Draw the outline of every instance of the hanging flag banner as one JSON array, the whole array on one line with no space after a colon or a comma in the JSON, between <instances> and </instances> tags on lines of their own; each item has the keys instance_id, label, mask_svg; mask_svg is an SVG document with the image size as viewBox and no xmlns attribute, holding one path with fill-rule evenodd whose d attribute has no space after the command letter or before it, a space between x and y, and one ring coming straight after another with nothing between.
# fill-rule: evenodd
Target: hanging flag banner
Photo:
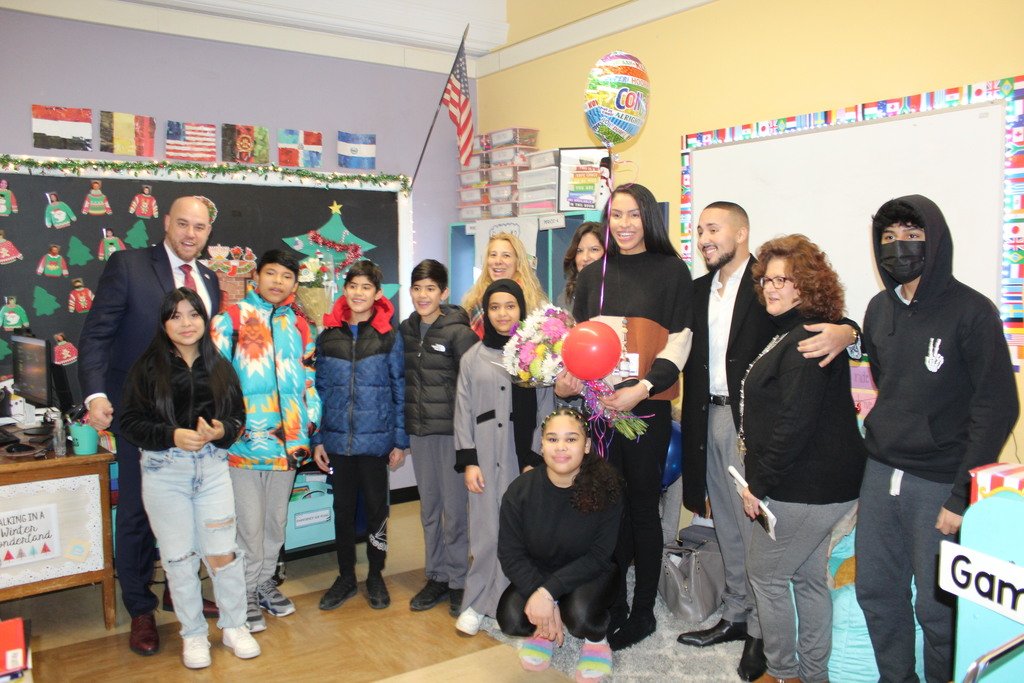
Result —
<instances>
[{"instance_id":1,"label":"hanging flag banner","mask_svg":"<svg viewBox=\"0 0 1024 683\"><path fill-rule=\"evenodd\" d=\"M323 136L320 131L307 131L295 129L278 129L278 153L280 166L306 168L320 168L322 164Z\"/></svg>"},{"instance_id":2,"label":"hanging flag banner","mask_svg":"<svg viewBox=\"0 0 1024 683\"><path fill-rule=\"evenodd\" d=\"M269 133L267 127L241 124L222 124L221 129L222 160L225 162L263 164L269 164Z\"/></svg>"},{"instance_id":3,"label":"hanging flag banner","mask_svg":"<svg viewBox=\"0 0 1024 683\"><path fill-rule=\"evenodd\" d=\"M370 170L375 169L375 152L376 134L360 134L338 131L337 144L338 164L343 168L366 169Z\"/></svg>"},{"instance_id":4,"label":"hanging flag banner","mask_svg":"<svg viewBox=\"0 0 1024 683\"><path fill-rule=\"evenodd\" d=\"M92 151L92 110L88 108L75 108L40 105L32 105L32 130L34 147L44 149L62 149L86 151Z\"/></svg>"},{"instance_id":5,"label":"hanging flag banner","mask_svg":"<svg viewBox=\"0 0 1024 683\"><path fill-rule=\"evenodd\" d=\"M153 117L119 112L101 111L100 122L100 151L117 154L147 157L154 157L155 121Z\"/></svg>"},{"instance_id":6,"label":"hanging flag banner","mask_svg":"<svg viewBox=\"0 0 1024 683\"><path fill-rule=\"evenodd\" d=\"M202 162L216 162L216 128L214 124L168 121L166 131L165 158L171 160Z\"/></svg>"}]
</instances>

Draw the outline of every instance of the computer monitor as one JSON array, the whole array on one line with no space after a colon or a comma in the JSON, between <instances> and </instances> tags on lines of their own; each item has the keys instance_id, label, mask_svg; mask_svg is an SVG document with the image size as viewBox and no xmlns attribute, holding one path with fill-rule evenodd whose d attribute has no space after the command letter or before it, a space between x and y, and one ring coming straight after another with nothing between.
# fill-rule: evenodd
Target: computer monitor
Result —
<instances>
[{"instance_id":1,"label":"computer monitor","mask_svg":"<svg viewBox=\"0 0 1024 683\"><path fill-rule=\"evenodd\" d=\"M50 370L52 359L52 352L48 340L31 337L12 335L11 340L13 355L13 391L27 402L38 408L51 407L53 397Z\"/></svg>"}]
</instances>

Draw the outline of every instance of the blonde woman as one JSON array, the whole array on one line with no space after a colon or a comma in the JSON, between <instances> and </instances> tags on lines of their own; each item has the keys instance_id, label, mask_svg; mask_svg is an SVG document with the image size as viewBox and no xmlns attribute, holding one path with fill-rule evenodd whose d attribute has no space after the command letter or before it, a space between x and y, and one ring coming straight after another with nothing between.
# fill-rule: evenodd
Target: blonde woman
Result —
<instances>
[{"instance_id":1,"label":"blonde woman","mask_svg":"<svg viewBox=\"0 0 1024 683\"><path fill-rule=\"evenodd\" d=\"M524 317L540 306L547 302L548 298L541 286L523 244L519 238L509 233L497 233L490 238L484 256L483 271L462 301L462 306L470 315L470 325L479 338L483 338L484 329L483 322L484 311L481 304L484 292L494 281L507 278L516 281L522 288L527 308Z\"/></svg>"}]
</instances>

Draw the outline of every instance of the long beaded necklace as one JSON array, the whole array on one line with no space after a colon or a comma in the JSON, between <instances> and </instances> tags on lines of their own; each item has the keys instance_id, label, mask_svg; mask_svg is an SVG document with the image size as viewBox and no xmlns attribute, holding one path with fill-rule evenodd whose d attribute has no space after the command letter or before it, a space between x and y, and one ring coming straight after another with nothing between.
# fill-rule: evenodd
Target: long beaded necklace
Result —
<instances>
[{"instance_id":1,"label":"long beaded necklace","mask_svg":"<svg viewBox=\"0 0 1024 683\"><path fill-rule=\"evenodd\" d=\"M745 456L746 452L744 428L745 388L746 380L752 368L761 358L767 354L785 338L789 333L788 331L782 334L774 336L748 367L740 388L740 427L737 439L737 443L738 451L741 456Z\"/></svg>"}]
</instances>

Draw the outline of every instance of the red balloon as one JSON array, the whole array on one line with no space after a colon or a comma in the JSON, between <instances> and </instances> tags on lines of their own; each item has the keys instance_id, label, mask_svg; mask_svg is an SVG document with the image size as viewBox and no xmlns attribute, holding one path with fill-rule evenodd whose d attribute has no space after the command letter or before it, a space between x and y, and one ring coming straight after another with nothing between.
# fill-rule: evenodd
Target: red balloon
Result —
<instances>
[{"instance_id":1,"label":"red balloon","mask_svg":"<svg viewBox=\"0 0 1024 683\"><path fill-rule=\"evenodd\" d=\"M562 350L562 358L566 368L571 374L582 380L594 380L602 378L611 373L618 363L621 355L622 345L618 334L607 324L595 321L587 321L578 324L571 328L563 341Z\"/></svg>"}]
</instances>

